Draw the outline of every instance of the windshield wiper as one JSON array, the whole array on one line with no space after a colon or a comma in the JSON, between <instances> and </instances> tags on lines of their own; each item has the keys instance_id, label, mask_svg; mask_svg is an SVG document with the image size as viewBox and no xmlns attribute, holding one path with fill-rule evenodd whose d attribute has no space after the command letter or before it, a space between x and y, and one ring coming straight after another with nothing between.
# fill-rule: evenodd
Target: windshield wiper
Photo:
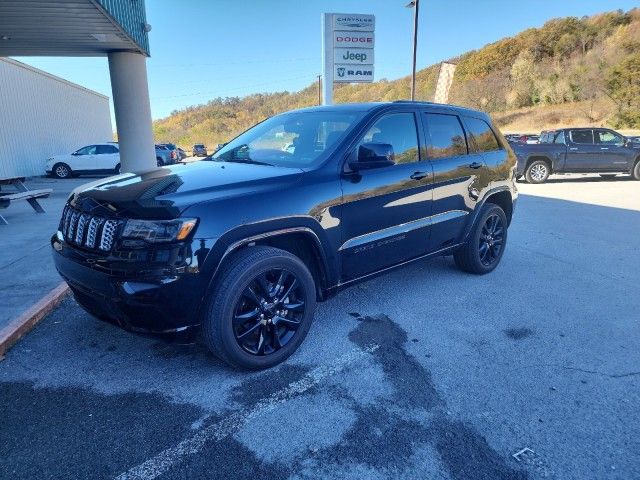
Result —
<instances>
[{"instance_id":1,"label":"windshield wiper","mask_svg":"<svg viewBox=\"0 0 640 480\"><path fill-rule=\"evenodd\" d=\"M248 158L234 158L230 159L227 159L221 160L225 162L236 163L241 163L259 165L270 166L274 166L273 164L265 162L255 160Z\"/></svg>"}]
</instances>

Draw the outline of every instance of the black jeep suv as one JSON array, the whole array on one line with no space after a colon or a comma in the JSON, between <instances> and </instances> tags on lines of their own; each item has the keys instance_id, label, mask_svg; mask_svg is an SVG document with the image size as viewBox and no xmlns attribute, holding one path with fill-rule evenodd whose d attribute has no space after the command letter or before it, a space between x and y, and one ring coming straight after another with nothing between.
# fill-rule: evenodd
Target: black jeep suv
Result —
<instances>
[{"instance_id":1,"label":"black jeep suv","mask_svg":"<svg viewBox=\"0 0 640 480\"><path fill-rule=\"evenodd\" d=\"M452 254L459 268L479 275L493 271L502 257L517 194L514 182L516 159L509 146L485 114L463 108L426 103L398 102L375 104L355 104L302 109L275 116L246 131L203 162L154 170L140 175L126 173L80 187L71 194L52 242L56 267L71 288L78 302L91 314L137 332L179 332L201 326L202 339L214 353L233 366L263 369L283 361L297 349L309 330L316 305L344 287L410 261L432 256Z\"/></svg>"}]
</instances>

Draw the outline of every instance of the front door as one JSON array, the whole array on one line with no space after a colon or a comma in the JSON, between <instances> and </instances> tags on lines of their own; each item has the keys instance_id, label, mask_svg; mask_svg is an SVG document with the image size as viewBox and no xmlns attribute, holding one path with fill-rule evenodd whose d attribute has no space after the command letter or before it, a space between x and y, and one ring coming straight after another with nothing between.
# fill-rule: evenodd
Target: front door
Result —
<instances>
[{"instance_id":1,"label":"front door","mask_svg":"<svg viewBox=\"0 0 640 480\"><path fill-rule=\"evenodd\" d=\"M608 171L617 172L629 170L629 151L625 146L625 139L620 135L613 131L601 129L603 130L594 130L595 143L600 152L599 159L600 171Z\"/></svg>"},{"instance_id":2,"label":"front door","mask_svg":"<svg viewBox=\"0 0 640 480\"><path fill-rule=\"evenodd\" d=\"M96 145L91 145L82 148L75 152L70 160L70 166L73 171L86 171L95 169Z\"/></svg>"},{"instance_id":3,"label":"front door","mask_svg":"<svg viewBox=\"0 0 640 480\"><path fill-rule=\"evenodd\" d=\"M413 109L386 113L375 120L348 156L356 155L360 145L367 143L383 143L392 145L395 157L395 165L355 172L351 172L346 164L342 179L343 198L342 245L340 249L343 268L343 281L356 278L426 253L428 247L430 218L432 206L432 193L431 189L432 171L430 163L421 156L419 140L421 129L416 120L416 114Z\"/></svg>"}]
</instances>

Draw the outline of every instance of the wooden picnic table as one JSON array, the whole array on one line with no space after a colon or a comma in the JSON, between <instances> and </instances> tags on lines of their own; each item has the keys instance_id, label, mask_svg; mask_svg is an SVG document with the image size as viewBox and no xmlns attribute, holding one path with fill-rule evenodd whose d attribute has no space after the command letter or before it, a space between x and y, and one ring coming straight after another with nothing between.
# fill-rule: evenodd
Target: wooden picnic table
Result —
<instances>
[{"instance_id":1,"label":"wooden picnic table","mask_svg":"<svg viewBox=\"0 0 640 480\"><path fill-rule=\"evenodd\" d=\"M45 213L45 211L39 203L38 199L47 197L52 193L52 189L29 190L24 183L25 178L15 178L11 179L0 179L0 209L8 208L12 202L23 200L26 200L37 213ZM8 223L4 217L0 213L0 224L8 225ZM8 186L12 187L15 193L6 192L3 187Z\"/></svg>"}]
</instances>

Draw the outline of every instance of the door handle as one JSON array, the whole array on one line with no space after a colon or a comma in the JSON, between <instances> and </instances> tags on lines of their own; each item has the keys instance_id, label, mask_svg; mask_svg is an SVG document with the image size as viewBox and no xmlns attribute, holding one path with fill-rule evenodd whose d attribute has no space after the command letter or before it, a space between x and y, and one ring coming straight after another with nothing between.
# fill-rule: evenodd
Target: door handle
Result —
<instances>
[{"instance_id":1,"label":"door handle","mask_svg":"<svg viewBox=\"0 0 640 480\"><path fill-rule=\"evenodd\" d=\"M410 175L410 178L415 180L419 180L424 178L428 176L428 172L418 171Z\"/></svg>"},{"instance_id":2,"label":"door handle","mask_svg":"<svg viewBox=\"0 0 640 480\"><path fill-rule=\"evenodd\" d=\"M483 163L479 162L474 162L468 165L468 167L472 169L477 169L483 166Z\"/></svg>"},{"instance_id":3,"label":"door handle","mask_svg":"<svg viewBox=\"0 0 640 480\"><path fill-rule=\"evenodd\" d=\"M572 147L568 149L571 151L576 151L579 149L576 147Z\"/></svg>"},{"instance_id":4,"label":"door handle","mask_svg":"<svg viewBox=\"0 0 640 480\"><path fill-rule=\"evenodd\" d=\"M609 148L607 147L601 147L600 150L609 150Z\"/></svg>"}]
</instances>

